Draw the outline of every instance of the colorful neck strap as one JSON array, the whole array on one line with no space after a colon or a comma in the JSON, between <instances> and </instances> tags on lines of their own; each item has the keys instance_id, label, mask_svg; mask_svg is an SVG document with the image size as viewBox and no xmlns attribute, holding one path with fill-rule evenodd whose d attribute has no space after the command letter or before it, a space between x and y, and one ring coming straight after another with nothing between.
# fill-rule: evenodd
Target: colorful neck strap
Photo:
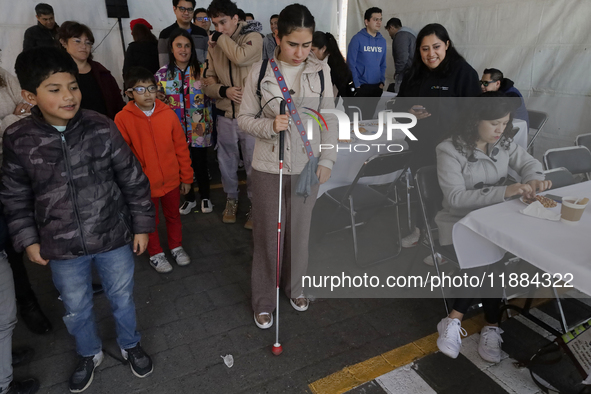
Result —
<instances>
[{"instance_id":1,"label":"colorful neck strap","mask_svg":"<svg viewBox=\"0 0 591 394\"><path fill-rule=\"evenodd\" d=\"M287 105L290 114L294 121L298 131L304 144L308 157L313 157L314 155L311 145L308 139L307 134L303 126L301 119L290 94L289 89L286 84L284 78L279 70L274 58L270 58L270 62L275 76Z\"/></svg>"}]
</instances>

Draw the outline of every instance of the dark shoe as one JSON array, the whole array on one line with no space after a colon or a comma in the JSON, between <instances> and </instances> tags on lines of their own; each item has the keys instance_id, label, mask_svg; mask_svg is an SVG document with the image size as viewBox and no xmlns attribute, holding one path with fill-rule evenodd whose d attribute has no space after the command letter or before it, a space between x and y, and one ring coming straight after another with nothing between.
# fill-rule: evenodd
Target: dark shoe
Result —
<instances>
[{"instance_id":1,"label":"dark shoe","mask_svg":"<svg viewBox=\"0 0 591 394\"><path fill-rule=\"evenodd\" d=\"M12 354L12 366L15 367L28 364L32 360L35 353L34 349L29 347L20 347L16 349L13 349Z\"/></svg>"},{"instance_id":2,"label":"dark shoe","mask_svg":"<svg viewBox=\"0 0 591 394\"><path fill-rule=\"evenodd\" d=\"M52 326L49 320L44 314L40 308L36 300L32 300L24 303L19 303L20 314L24 322L28 329L34 333L39 335L47 333L52 330Z\"/></svg>"},{"instance_id":3,"label":"dark shoe","mask_svg":"<svg viewBox=\"0 0 591 394\"><path fill-rule=\"evenodd\" d=\"M103 360L104 356L102 351L95 356L83 357L80 356L76 369L69 379L69 390L73 393L79 393L87 389L93 381L94 372L95 368L99 366Z\"/></svg>"},{"instance_id":4,"label":"dark shoe","mask_svg":"<svg viewBox=\"0 0 591 394\"><path fill-rule=\"evenodd\" d=\"M35 379L26 379L26 380L15 382L17 381L13 381L6 394L33 394L37 392L40 386L39 382Z\"/></svg>"},{"instance_id":5,"label":"dark shoe","mask_svg":"<svg viewBox=\"0 0 591 394\"><path fill-rule=\"evenodd\" d=\"M138 343L135 347L128 349L121 349L122 357L129 362L132 371L134 375L140 378L144 378L153 372L153 366L151 358L145 352Z\"/></svg>"}]
</instances>

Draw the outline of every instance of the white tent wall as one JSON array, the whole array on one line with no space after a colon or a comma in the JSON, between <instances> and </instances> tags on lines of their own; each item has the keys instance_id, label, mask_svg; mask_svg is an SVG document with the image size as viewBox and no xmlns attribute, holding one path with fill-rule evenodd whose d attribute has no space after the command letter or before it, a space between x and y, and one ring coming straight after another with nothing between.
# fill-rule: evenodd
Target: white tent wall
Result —
<instances>
[{"instance_id":1,"label":"white tent wall","mask_svg":"<svg viewBox=\"0 0 591 394\"><path fill-rule=\"evenodd\" d=\"M117 20L107 17L105 0L0 0L0 66L14 74L14 61L22 49L23 37L26 29L36 23L34 8L39 2L45 2L53 6L58 25L67 20L75 20L90 27L95 37L94 59L108 68L122 87L122 71L124 55ZM126 47L132 40L129 24L130 20L144 17L153 27L153 32L157 37L161 30L173 23L175 19L171 0L127 0L131 18L122 19L123 33ZM297 0L301 4L306 5L314 14L318 30L331 31L336 37L338 33L337 8L337 0L321 0L321 8L318 0ZM253 14L263 24L263 34L270 33L270 16L281 11L284 7L293 2L282 0L236 0L238 7ZM211 0L202 1L197 0L197 7L207 8ZM97 45L107 36L102 44Z\"/></svg>"},{"instance_id":2,"label":"white tent wall","mask_svg":"<svg viewBox=\"0 0 591 394\"><path fill-rule=\"evenodd\" d=\"M347 35L348 40L364 26L363 15L366 9L376 5L383 10L382 32L388 43L388 68L385 76L391 81L394 71L391 49L391 40L385 30L386 21L394 16L400 18L403 25L418 31L428 23L439 23L446 27L455 46L480 75L485 68L493 67L502 70L507 77L513 80L526 99L527 108L549 113L549 120L536 142L536 156L540 156L547 148L572 145L577 134L591 132L591 22L591 0L430 0L413 1L399 0L349 0Z\"/></svg>"}]
</instances>

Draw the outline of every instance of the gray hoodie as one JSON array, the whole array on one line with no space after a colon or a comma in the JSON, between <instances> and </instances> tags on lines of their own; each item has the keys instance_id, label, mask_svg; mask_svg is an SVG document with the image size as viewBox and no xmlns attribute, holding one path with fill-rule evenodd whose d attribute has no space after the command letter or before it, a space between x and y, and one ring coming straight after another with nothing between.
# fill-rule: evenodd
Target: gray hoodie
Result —
<instances>
[{"instance_id":1,"label":"gray hoodie","mask_svg":"<svg viewBox=\"0 0 591 394\"><path fill-rule=\"evenodd\" d=\"M416 38L417 34L411 29L406 27L402 27L396 34L393 39L392 46L392 53L395 65L395 76L403 74L412 64L416 43Z\"/></svg>"}]
</instances>

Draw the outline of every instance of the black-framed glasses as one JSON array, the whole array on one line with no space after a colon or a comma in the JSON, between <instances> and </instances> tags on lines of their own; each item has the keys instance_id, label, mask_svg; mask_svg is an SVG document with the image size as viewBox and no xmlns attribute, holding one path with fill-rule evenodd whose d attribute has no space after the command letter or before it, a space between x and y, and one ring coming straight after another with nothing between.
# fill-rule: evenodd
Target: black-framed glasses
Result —
<instances>
[{"instance_id":1,"label":"black-framed glasses","mask_svg":"<svg viewBox=\"0 0 591 394\"><path fill-rule=\"evenodd\" d=\"M127 89L126 91L129 92L135 91L137 93L141 95L145 94L147 90L149 93L153 93L157 92L158 88L156 85L152 85L147 87L140 86L132 88Z\"/></svg>"},{"instance_id":2,"label":"black-framed glasses","mask_svg":"<svg viewBox=\"0 0 591 394\"><path fill-rule=\"evenodd\" d=\"M195 20L201 22L207 22L211 19L208 17L196 17Z\"/></svg>"},{"instance_id":3,"label":"black-framed glasses","mask_svg":"<svg viewBox=\"0 0 591 394\"><path fill-rule=\"evenodd\" d=\"M194 10L194 8L187 8L179 6L175 8L177 8L181 13L192 13Z\"/></svg>"},{"instance_id":4,"label":"black-framed glasses","mask_svg":"<svg viewBox=\"0 0 591 394\"><path fill-rule=\"evenodd\" d=\"M494 80L488 81L481 80L480 83L482 86L487 87L489 86L487 85L494 83L498 81L492 81Z\"/></svg>"}]
</instances>

